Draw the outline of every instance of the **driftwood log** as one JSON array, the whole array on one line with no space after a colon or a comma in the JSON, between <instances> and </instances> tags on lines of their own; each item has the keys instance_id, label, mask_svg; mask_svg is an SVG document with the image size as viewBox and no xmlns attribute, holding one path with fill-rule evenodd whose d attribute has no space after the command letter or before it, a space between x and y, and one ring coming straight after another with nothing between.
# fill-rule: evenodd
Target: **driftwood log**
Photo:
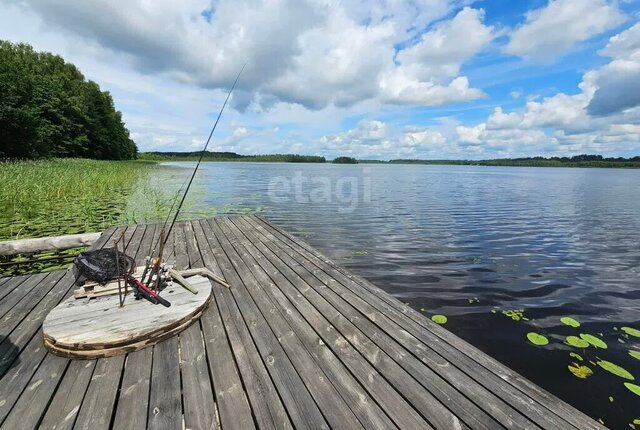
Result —
<instances>
[{"instance_id":1,"label":"driftwood log","mask_svg":"<svg viewBox=\"0 0 640 430\"><path fill-rule=\"evenodd\" d=\"M0 242L0 256L8 256L55 250L62 250L91 245L100 237L101 232L96 233L91 233L61 236L13 240Z\"/></svg>"}]
</instances>

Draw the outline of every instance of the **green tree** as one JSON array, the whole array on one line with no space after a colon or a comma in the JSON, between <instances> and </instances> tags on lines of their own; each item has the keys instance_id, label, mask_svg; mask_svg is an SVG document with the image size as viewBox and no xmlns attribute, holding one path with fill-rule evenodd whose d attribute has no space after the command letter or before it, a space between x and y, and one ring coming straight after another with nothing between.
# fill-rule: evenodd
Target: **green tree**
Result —
<instances>
[{"instance_id":1,"label":"green tree","mask_svg":"<svg viewBox=\"0 0 640 430\"><path fill-rule=\"evenodd\" d=\"M95 82L87 81L79 70L73 65L65 62L61 57L48 53L37 53L28 45L0 41L0 158L78 157L104 159L129 159L137 157L137 149L122 121L121 113L116 110L112 98L108 92L103 92Z\"/></svg>"}]
</instances>

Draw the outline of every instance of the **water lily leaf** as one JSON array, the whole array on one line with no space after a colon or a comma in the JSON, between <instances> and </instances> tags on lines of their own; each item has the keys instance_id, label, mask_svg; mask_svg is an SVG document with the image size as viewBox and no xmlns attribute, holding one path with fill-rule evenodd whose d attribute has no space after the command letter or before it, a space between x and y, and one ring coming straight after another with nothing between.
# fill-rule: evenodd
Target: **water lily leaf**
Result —
<instances>
[{"instance_id":1,"label":"water lily leaf","mask_svg":"<svg viewBox=\"0 0 640 430\"><path fill-rule=\"evenodd\" d=\"M438 324L445 324L448 320L448 318L446 316L442 315L433 315L431 318L431 320Z\"/></svg>"},{"instance_id":2,"label":"water lily leaf","mask_svg":"<svg viewBox=\"0 0 640 430\"><path fill-rule=\"evenodd\" d=\"M633 422L633 424L640 425L640 419L634 419Z\"/></svg>"},{"instance_id":3,"label":"water lily leaf","mask_svg":"<svg viewBox=\"0 0 640 430\"><path fill-rule=\"evenodd\" d=\"M639 396L640 396L640 386L630 383L624 383L625 387L635 394Z\"/></svg>"},{"instance_id":4,"label":"water lily leaf","mask_svg":"<svg viewBox=\"0 0 640 430\"><path fill-rule=\"evenodd\" d=\"M576 328L580 326L580 323L576 320L570 317L562 317L560 320L562 323L568 326Z\"/></svg>"},{"instance_id":5,"label":"water lily leaf","mask_svg":"<svg viewBox=\"0 0 640 430\"><path fill-rule=\"evenodd\" d=\"M569 371L578 378L585 379L593 374L593 372L589 367L580 365L576 363L571 363L573 364L568 366Z\"/></svg>"},{"instance_id":6,"label":"water lily leaf","mask_svg":"<svg viewBox=\"0 0 640 430\"><path fill-rule=\"evenodd\" d=\"M587 341L576 336L567 336L566 339L566 343L570 345L571 346L579 348L585 348L589 347L590 343Z\"/></svg>"},{"instance_id":7,"label":"water lily leaf","mask_svg":"<svg viewBox=\"0 0 640 430\"><path fill-rule=\"evenodd\" d=\"M629 335L640 338L640 330L629 327L622 327L621 330L622 330Z\"/></svg>"},{"instance_id":8,"label":"water lily leaf","mask_svg":"<svg viewBox=\"0 0 640 430\"><path fill-rule=\"evenodd\" d=\"M549 344L549 340L544 336L537 333L531 332L527 334L527 336L528 340L535 345L539 346L543 346Z\"/></svg>"},{"instance_id":9,"label":"water lily leaf","mask_svg":"<svg viewBox=\"0 0 640 430\"><path fill-rule=\"evenodd\" d=\"M629 353L633 358L640 360L640 351L632 350L630 350Z\"/></svg>"},{"instance_id":10,"label":"water lily leaf","mask_svg":"<svg viewBox=\"0 0 640 430\"><path fill-rule=\"evenodd\" d=\"M569 355L573 358L574 358L580 361L583 361L582 355L581 357L579 354L571 352Z\"/></svg>"},{"instance_id":11,"label":"water lily leaf","mask_svg":"<svg viewBox=\"0 0 640 430\"><path fill-rule=\"evenodd\" d=\"M592 335L586 334L580 334L580 338L581 338L586 341L590 344L597 348L606 349L607 349L607 346L605 342L598 338Z\"/></svg>"},{"instance_id":12,"label":"water lily leaf","mask_svg":"<svg viewBox=\"0 0 640 430\"><path fill-rule=\"evenodd\" d=\"M625 369L611 362L605 360L601 360L597 362L600 367L609 372L624 379L633 380L635 379L634 376Z\"/></svg>"}]
</instances>

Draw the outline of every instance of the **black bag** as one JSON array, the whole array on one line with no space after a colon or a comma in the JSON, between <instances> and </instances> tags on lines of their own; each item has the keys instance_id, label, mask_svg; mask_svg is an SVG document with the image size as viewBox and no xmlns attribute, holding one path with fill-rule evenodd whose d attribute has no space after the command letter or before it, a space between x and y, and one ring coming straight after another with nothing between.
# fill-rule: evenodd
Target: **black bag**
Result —
<instances>
[{"instance_id":1,"label":"black bag","mask_svg":"<svg viewBox=\"0 0 640 430\"><path fill-rule=\"evenodd\" d=\"M84 252L78 255L74 261L74 272L76 276L76 284L81 285L88 280L102 284L127 274L131 274L135 268L135 260L114 248L104 248L96 250Z\"/></svg>"}]
</instances>

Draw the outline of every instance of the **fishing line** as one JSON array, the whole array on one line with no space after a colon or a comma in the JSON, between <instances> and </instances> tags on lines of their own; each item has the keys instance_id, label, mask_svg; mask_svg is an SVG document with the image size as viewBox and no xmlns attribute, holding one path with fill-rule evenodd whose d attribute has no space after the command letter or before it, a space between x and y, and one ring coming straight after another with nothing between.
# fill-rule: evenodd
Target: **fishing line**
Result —
<instances>
[{"instance_id":1,"label":"fishing line","mask_svg":"<svg viewBox=\"0 0 640 430\"><path fill-rule=\"evenodd\" d=\"M210 141L217 126L227 103L247 63L245 63L237 75L233 84L227 95L207 140L201 153L181 200L178 206L170 226L165 236L163 244L164 246L166 244L183 205L191 185L194 179Z\"/></svg>"}]
</instances>

